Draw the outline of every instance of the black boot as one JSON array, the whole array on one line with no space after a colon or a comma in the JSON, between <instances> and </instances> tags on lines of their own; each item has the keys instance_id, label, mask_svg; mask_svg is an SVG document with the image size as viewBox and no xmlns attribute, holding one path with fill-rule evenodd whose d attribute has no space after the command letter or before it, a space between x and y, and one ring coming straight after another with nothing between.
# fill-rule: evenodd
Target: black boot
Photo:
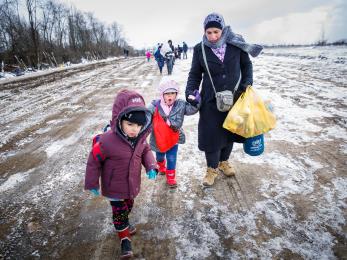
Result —
<instances>
[{"instance_id":1,"label":"black boot","mask_svg":"<svg viewBox=\"0 0 347 260\"><path fill-rule=\"evenodd\" d=\"M120 258L123 259L128 259L132 257L133 255L131 244L131 241L129 239L125 238L126 239L122 239L121 244L121 254Z\"/></svg>"}]
</instances>

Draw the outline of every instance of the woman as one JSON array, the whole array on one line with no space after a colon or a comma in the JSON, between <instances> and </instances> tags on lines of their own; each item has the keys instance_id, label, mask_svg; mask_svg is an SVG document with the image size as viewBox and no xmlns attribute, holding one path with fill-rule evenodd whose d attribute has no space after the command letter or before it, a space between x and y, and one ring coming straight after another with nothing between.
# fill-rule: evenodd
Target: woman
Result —
<instances>
[{"instance_id":1,"label":"woman","mask_svg":"<svg viewBox=\"0 0 347 260\"><path fill-rule=\"evenodd\" d=\"M203 181L203 185L208 186L212 186L219 170L229 177L235 175L235 169L228 161L234 142L244 142L244 138L230 132L222 127L224 120L229 112L220 112L217 108L216 103L215 92L207 71L202 51L202 44L198 43L194 48L192 63L188 78L186 89L186 98L193 106L197 102L194 98L202 79L201 96L201 104L198 128L198 146L200 150L204 151L207 163L207 171ZM225 26L223 17L216 13L211 13L204 19L204 29L203 44L206 56L208 66L216 91L231 90L234 94L234 103L246 87L253 84L253 75L252 64L250 59L248 53L255 57L261 52L263 46L252 44L247 44L240 35L233 33L229 26Z\"/></svg>"}]
</instances>

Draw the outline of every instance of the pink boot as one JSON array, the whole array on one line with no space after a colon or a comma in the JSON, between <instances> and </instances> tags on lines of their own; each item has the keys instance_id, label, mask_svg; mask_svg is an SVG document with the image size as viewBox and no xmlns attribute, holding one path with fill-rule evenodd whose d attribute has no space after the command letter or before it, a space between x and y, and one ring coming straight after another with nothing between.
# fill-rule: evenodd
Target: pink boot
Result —
<instances>
[{"instance_id":1,"label":"pink boot","mask_svg":"<svg viewBox=\"0 0 347 260\"><path fill-rule=\"evenodd\" d=\"M177 187L177 183L175 177L175 170L166 170L166 175L167 183L170 188L174 188Z\"/></svg>"},{"instance_id":2,"label":"pink boot","mask_svg":"<svg viewBox=\"0 0 347 260\"><path fill-rule=\"evenodd\" d=\"M166 160L165 160L161 162L157 162L157 163L159 167L159 174L164 175L166 174L166 169L167 171L166 166Z\"/></svg>"}]
</instances>

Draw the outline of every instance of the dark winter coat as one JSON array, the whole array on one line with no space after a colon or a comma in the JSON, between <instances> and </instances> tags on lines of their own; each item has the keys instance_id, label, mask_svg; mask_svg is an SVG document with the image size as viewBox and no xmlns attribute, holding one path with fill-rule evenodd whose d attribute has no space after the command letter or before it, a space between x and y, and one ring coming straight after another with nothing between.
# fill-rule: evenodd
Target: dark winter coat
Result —
<instances>
[{"instance_id":1,"label":"dark winter coat","mask_svg":"<svg viewBox=\"0 0 347 260\"><path fill-rule=\"evenodd\" d=\"M99 142L101 146L101 152L105 155L106 159L102 162L95 160L91 152L88 159L85 180L85 189L99 189L99 178L101 182L102 195L110 198L127 199L132 199L136 197L140 191L141 177L141 166L144 165L147 171L157 168L155 159L146 139L151 130L151 112L145 107L145 103L141 95L133 91L123 90L117 96L113 105L111 126L111 130L101 135ZM128 140L121 132L120 127L120 119L123 114L136 110L141 110L146 112L147 122L141 131L134 146Z\"/></svg>"},{"instance_id":2,"label":"dark winter coat","mask_svg":"<svg viewBox=\"0 0 347 260\"><path fill-rule=\"evenodd\" d=\"M159 67L163 67L165 63L165 58L161 55L160 50L160 48L158 48L156 52L154 54L155 59L157 62Z\"/></svg>"},{"instance_id":3,"label":"dark winter coat","mask_svg":"<svg viewBox=\"0 0 347 260\"><path fill-rule=\"evenodd\" d=\"M186 89L186 97L193 94L194 90L198 89L202 79L201 96L201 101L200 116L198 126L198 146L200 150L208 152L214 152L220 150L227 144L231 142L244 142L244 138L230 132L222 127L223 123L228 112L221 112L217 110L215 95L210 79L206 70L202 53L201 42L194 47L192 63L188 78ZM209 47L204 46L209 69L217 92L225 90L233 90L238 81L241 69L242 77L238 90L235 96L235 101L245 89L247 85L252 85L253 81L253 75L252 64L248 54L237 47L227 44L224 60L222 63Z\"/></svg>"},{"instance_id":4,"label":"dark winter coat","mask_svg":"<svg viewBox=\"0 0 347 260\"><path fill-rule=\"evenodd\" d=\"M185 42L183 45L183 51L186 52L188 51L188 46Z\"/></svg>"}]
</instances>

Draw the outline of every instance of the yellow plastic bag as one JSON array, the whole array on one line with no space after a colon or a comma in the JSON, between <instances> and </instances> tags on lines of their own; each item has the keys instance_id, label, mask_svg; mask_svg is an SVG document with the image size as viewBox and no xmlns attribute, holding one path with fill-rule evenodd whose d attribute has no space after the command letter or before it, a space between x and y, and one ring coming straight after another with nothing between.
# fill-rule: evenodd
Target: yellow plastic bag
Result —
<instances>
[{"instance_id":1,"label":"yellow plastic bag","mask_svg":"<svg viewBox=\"0 0 347 260\"><path fill-rule=\"evenodd\" d=\"M229 112L223 124L224 128L232 132L247 138L259 135L267 132L272 129L274 129L276 124L276 120L275 115L268 110L260 96L258 96L252 87L247 87L246 91L242 94Z\"/></svg>"}]
</instances>

